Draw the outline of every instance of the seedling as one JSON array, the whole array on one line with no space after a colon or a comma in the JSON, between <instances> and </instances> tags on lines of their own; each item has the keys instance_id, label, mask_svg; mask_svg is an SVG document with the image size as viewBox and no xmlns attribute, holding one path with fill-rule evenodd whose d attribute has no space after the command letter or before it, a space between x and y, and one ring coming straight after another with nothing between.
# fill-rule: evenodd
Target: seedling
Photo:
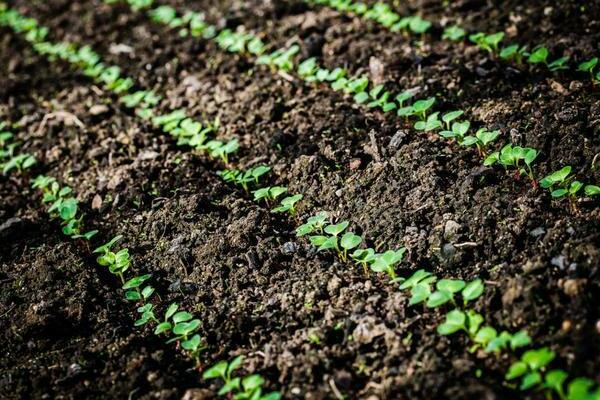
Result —
<instances>
[{"instance_id":1,"label":"seedling","mask_svg":"<svg viewBox=\"0 0 600 400\"><path fill-rule=\"evenodd\" d=\"M122 235L117 235L107 243L95 249L92 253L100 254L96 260L99 265L108 267L109 271L113 274L118 276L124 286L125 284L123 273L130 267L131 263L129 252L127 248L122 249L113 253L112 248L116 242L122 239Z\"/></svg>"},{"instance_id":2,"label":"seedling","mask_svg":"<svg viewBox=\"0 0 600 400\"><path fill-rule=\"evenodd\" d=\"M36 163L36 159L32 155L28 154L19 154L14 156L13 156L5 162L0 164L0 168L2 169L2 174L6 175L12 170L17 170L20 174L23 170L28 169Z\"/></svg>"},{"instance_id":3,"label":"seedling","mask_svg":"<svg viewBox=\"0 0 600 400\"><path fill-rule=\"evenodd\" d=\"M287 187L275 186L273 187L262 188L252 192L254 195L254 200L259 201L264 200L267 204L271 204L273 202L281 195L287 192Z\"/></svg>"},{"instance_id":4,"label":"seedling","mask_svg":"<svg viewBox=\"0 0 600 400\"><path fill-rule=\"evenodd\" d=\"M141 287L144 282L151 278L151 274L146 274L132 278L123 284L122 289L126 291L125 294L125 298L130 301L141 301L145 302L154 292L154 288L152 286L148 285Z\"/></svg>"},{"instance_id":5,"label":"seedling","mask_svg":"<svg viewBox=\"0 0 600 400\"><path fill-rule=\"evenodd\" d=\"M228 397L238 400L278 400L282 397L277 391L262 395L264 380L260 375L249 375L242 378L238 377L232 377L233 372L240 367L243 360L243 356L238 356L229 363L222 361L207 369L203 374L203 379L214 379L221 378L224 382L223 386L219 389L218 394L220 396L228 395Z\"/></svg>"},{"instance_id":6,"label":"seedling","mask_svg":"<svg viewBox=\"0 0 600 400\"><path fill-rule=\"evenodd\" d=\"M244 172L237 170L227 170L219 171L218 174L225 182L231 182L242 187L247 193L249 189L248 186L251 183L258 185L260 177L270 171L270 167L264 165L260 165Z\"/></svg>"},{"instance_id":7,"label":"seedling","mask_svg":"<svg viewBox=\"0 0 600 400\"><path fill-rule=\"evenodd\" d=\"M408 115L414 115L418 116L421 121L427 121L427 111L432 107L435 102L435 97L432 97L425 100L419 100L415 102L411 107L411 113ZM399 112L403 109L399 109Z\"/></svg>"},{"instance_id":8,"label":"seedling","mask_svg":"<svg viewBox=\"0 0 600 400\"><path fill-rule=\"evenodd\" d=\"M369 97L373 100L366 105L370 108L378 107L382 109L384 113L386 113L396 108L396 104L388 100L391 94L390 92L384 90L384 85L378 85L369 92Z\"/></svg>"},{"instance_id":9,"label":"seedling","mask_svg":"<svg viewBox=\"0 0 600 400\"><path fill-rule=\"evenodd\" d=\"M229 159L229 155L233 153L239 149L239 144L236 138L225 143L219 140L212 140L208 142L204 145L199 146L200 149L208 149L209 155L213 158L220 158L224 164L228 164Z\"/></svg>"},{"instance_id":10,"label":"seedling","mask_svg":"<svg viewBox=\"0 0 600 400\"><path fill-rule=\"evenodd\" d=\"M527 46L520 46L517 44L512 44L502 49L499 55L501 59L511 61L509 60L514 60L518 65L522 65L523 59L527 54Z\"/></svg>"},{"instance_id":11,"label":"seedling","mask_svg":"<svg viewBox=\"0 0 600 400\"><path fill-rule=\"evenodd\" d=\"M484 159L484 166L490 166L498 163L503 166L507 171L510 168L514 168L519 175L527 175L531 180L535 182L533 172L531 168L531 164L538 156L538 151L532 148L525 148L518 146L513 146L509 143L502 148L499 152L494 152ZM520 163L523 162L524 166Z\"/></svg>"},{"instance_id":12,"label":"seedling","mask_svg":"<svg viewBox=\"0 0 600 400\"><path fill-rule=\"evenodd\" d=\"M453 122L451 130L444 130L439 133L442 137L449 139L456 139L460 144L470 127L470 121L464 121L462 122Z\"/></svg>"},{"instance_id":13,"label":"seedling","mask_svg":"<svg viewBox=\"0 0 600 400\"><path fill-rule=\"evenodd\" d=\"M287 197L282 199L280 203L280 206L273 209L272 212L277 213L289 213L293 218L296 214L295 204L303 198L303 194L295 194L297 195Z\"/></svg>"},{"instance_id":14,"label":"seedling","mask_svg":"<svg viewBox=\"0 0 600 400\"><path fill-rule=\"evenodd\" d=\"M469 36L469 40L477 45L481 49L486 51L490 53L498 53L498 46L504 37L504 32L499 32L487 35L482 32L478 32Z\"/></svg>"},{"instance_id":15,"label":"seedling","mask_svg":"<svg viewBox=\"0 0 600 400\"><path fill-rule=\"evenodd\" d=\"M376 255L375 250L371 248L365 249L358 249L353 252L351 256L354 261L359 264L362 265L364 273L368 275L369 265L377 259Z\"/></svg>"},{"instance_id":16,"label":"seedling","mask_svg":"<svg viewBox=\"0 0 600 400\"><path fill-rule=\"evenodd\" d=\"M309 234L317 232L324 233L323 229L328 223L328 219L329 217L327 212L321 211L314 216L309 218L307 221L307 223L300 226L296 229L296 235L299 237Z\"/></svg>"},{"instance_id":17,"label":"seedling","mask_svg":"<svg viewBox=\"0 0 600 400\"><path fill-rule=\"evenodd\" d=\"M520 360L512 364L504 378L508 381L519 378L521 379L520 390L528 390L543 383L542 373L545 368L555 357L555 353L545 346L544 348L526 351L522 356ZM550 380L554 382L555 384L555 380Z\"/></svg>"},{"instance_id":18,"label":"seedling","mask_svg":"<svg viewBox=\"0 0 600 400\"><path fill-rule=\"evenodd\" d=\"M402 260L407 249L403 247L395 251L393 250L389 250L377 256L375 260L370 264L370 268L375 272L385 272L393 282L397 277L395 270L396 265Z\"/></svg>"},{"instance_id":19,"label":"seedling","mask_svg":"<svg viewBox=\"0 0 600 400\"><path fill-rule=\"evenodd\" d=\"M582 72L586 72L589 73L591 78L592 82L596 83L600 82L600 72L595 77L594 72L594 70L597 65L599 61L599 57L595 57L579 64L577 70Z\"/></svg>"},{"instance_id":20,"label":"seedling","mask_svg":"<svg viewBox=\"0 0 600 400\"><path fill-rule=\"evenodd\" d=\"M323 233L328 235L320 235L310 236L309 239L313 246L318 247L318 251L333 249L337 252L338 256L342 259L342 252L339 246L338 235L344 231L348 227L349 223L348 221L342 221L342 222L325 226Z\"/></svg>"},{"instance_id":21,"label":"seedling","mask_svg":"<svg viewBox=\"0 0 600 400\"><path fill-rule=\"evenodd\" d=\"M466 31L462 28L456 25L449 27L445 29L442 37L445 40L458 41L462 39L466 35Z\"/></svg>"},{"instance_id":22,"label":"seedling","mask_svg":"<svg viewBox=\"0 0 600 400\"><path fill-rule=\"evenodd\" d=\"M496 140L500 135L500 131L489 131L485 128L481 128L476 132L475 136L468 136L464 137L460 143L461 145L468 146L476 145L479 153L483 157L485 157L487 150L488 145Z\"/></svg>"},{"instance_id":23,"label":"seedling","mask_svg":"<svg viewBox=\"0 0 600 400\"><path fill-rule=\"evenodd\" d=\"M273 68L281 70L285 72L289 72L293 70L294 66L293 57L299 52L300 48L298 45L293 45L288 48L283 48L279 49L268 55L262 55L256 59L256 64L268 65Z\"/></svg>"},{"instance_id":24,"label":"seedling","mask_svg":"<svg viewBox=\"0 0 600 400\"><path fill-rule=\"evenodd\" d=\"M549 189L553 198L560 198L568 195L570 196L575 197L578 191L582 188L583 184L580 182L569 178L572 169L571 166L566 166L561 169L552 173L540 180L540 186L543 188Z\"/></svg>"},{"instance_id":25,"label":"seedling","mask_svg":"<svg viewBox=\"0 0 600 400\"><path fill-rule=\"evenodd\" d=\"M549 63L548 60L549 52L547 48L543 46L537 46L528 57L527 61L532 64L545 64L550 71L555 71L569 68L566 64L570 58L567 56L562 57L554 61Z\"/></svg>"}]
</instances>

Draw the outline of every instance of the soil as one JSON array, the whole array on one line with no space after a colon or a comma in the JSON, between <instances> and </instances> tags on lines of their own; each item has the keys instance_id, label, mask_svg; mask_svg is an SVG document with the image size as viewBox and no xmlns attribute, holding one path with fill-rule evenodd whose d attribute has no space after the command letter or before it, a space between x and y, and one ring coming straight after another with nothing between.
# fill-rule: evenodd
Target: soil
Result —
<instances>
[{"instance_id":1,"label":"soil","mask_svg":"<svg viewBox=\"0 0 600 400\"><path fill-rule=\"evenodd\" d=\"M100 230L99 243L121 233L138 269L152 273L162 303L175 301L198 314L209 348L203 357L205 365L244 354L244 373L261 373L270 390L280 390L285 398L326 399L341 393L349 398L412 399L416 398L493 399L523 397L502 379L514 357L470 353L465 336L440 337L435 331L443 312L408 305L408 297L380 277L336 260L331 254L315 252L305 239L295 238L295 226L321 209L350 222L371 246L385 249L406 246L408 253L398 272L404 276L421 267L445 277L486 280L487 289L475 306L492 326L512 331L527 329L537 346L549 346L558 354L553 366L600 382L600 200L582 199L574 212L565 201L552 201L545 190L481 164L475 151L465 151L434 136L417 133L401 120L359 107L342 94L255 66L246 57L222 52L213 42L182 37L123 6L107 6L100 0L13 0L8 3L50 28L50 39L90 44L105 60L164 96L161 111L182 107L200 119L221 118L223 138L237 138L242 146L233 163L242 170L263 163L273 167L268 183L286 185L292 193L304 193L297 221L272 213L241 190L223 182L216 174L222 165L176 146L173 140L142 121L68 64L43 60L22 38L3 28L0 32L0 119L20 124L19 141L40 163L31 174L46 173L73 187L85 210L87 224ZM216 384L201 380L193 365L148 329L133 327L134 310L122 297L117 280L97 265L86 243L65 240L57 224L48 220L37 193L28 187L29 176L0 177L0 348L0 398L92 398L199 399L216 397ZM539 177L569 164L582 182L600 183L600 96L597 88L577 72L551 73L519 69L496 60L466 44L451 44L430 38L419 41L388 32L376 24L299 1L164 1L178 7L207 11L209 20L232 28L242 24L278 47L300 41L305 55L315 55L328 67L342 66L396 89L418 87L420 96L438 95L440 110L465 109L472 120L503 133L504 140L541 150L535 170ZM564 51L578 61L600 52L600 2L509 1L497 8L490 1L454 1L446 8L437 1L410 1L397 8L403 12L417 12L434 21L457 21L474 30L505 29L531 47L542 41L557 55Z\"/></svg>"}]
</instances>

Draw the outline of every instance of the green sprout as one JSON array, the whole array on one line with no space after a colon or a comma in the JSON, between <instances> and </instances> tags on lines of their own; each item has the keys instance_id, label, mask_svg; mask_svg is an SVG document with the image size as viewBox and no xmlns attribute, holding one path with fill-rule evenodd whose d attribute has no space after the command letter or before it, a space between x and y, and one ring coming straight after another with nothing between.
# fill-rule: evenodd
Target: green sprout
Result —
<instances>
[{"instance_id":1,"label":"green sprout","mask_svg":"<svg viewBox=\"0 0 600 400\"><path fill-rule=\"evenodd\" d=\"M509 143L503 147L500 151L494 152L485 158L484 163L485 166L490 166L498 163L506 169L512 168L516 169L519 175L527 175L534 182L534 176L531 165L538 155L538 151L532 148L525 148L518 146L513 146ZM521 160L524 164L524 166L521 165Z\"/></svg>"},{"instance_id":2,"label":"green sprout","mask_svg":"<svg viewBox=\"0 0 600 400\"><path fill-rule=\"evenodd\" d=\"M358 264L362 265L364 273L368 275L369 265L374 262L377 257L375 250L371 248L365 249L357 249L352 253L351 258Z\"/></svg>"},{"instance_id":3,"label":"green sprout","mask_svg":"<svg viewBox=\"0 0 600 400\"><path fill-rule=\"evenodd\" d=\"M442 122L438 117L440 112L435 112L430 114L425 121L417 121L414 125L415 130L430 131L443 128Z\"/></svg>"},{"instance_id":4,"label":"green sprout","mask_svg":"<svg viewBox=\"0 0 600 400\"><path fill-rule=\"evenodd\" d=\"M554 61L549 63L548 60L549 52L547 48L543 46L537 46L528 57L527 61L531 64L545 64L550 71L555 71L569 68L566 64L570 58L567 56L562 57Z\"/></svg>"},{"instance_id":5,"label":"green sprout","mask_svg":"<svg viewBox=\"0 0 600 400\"><path fill-rule=\"evenodd\" d=\"M337 251L339 257L342 258L342 251L340 250L338 236L341 233L349 226L349 221L343 221L337 224L331 224L324 227L323 231L324 235L320 235L310 236L309 239L312 245L318 248L318 251L333 249Z\"/></svg>"},{"instance_id":6,"label":"green sprout","mask_svg":"<svg viewBox=\"0 0 600 400\"><path fill-rule=\"evenodd\" d=\"M367 107L372 108L378 107L382 109L384 113L394 110L396 108L396 104L393 102L388 100L391 94L390 92L384 90L384 85L378 85L369 91L369 97L373 100L367 104Z\"/></svg>"},{"instance_id":7,"label":"green sprout","mask_svg":"<svg viewBox=\"0 0 600 400\"><path fill-rule=\"evenodd\" d=\"M414 115L418 116L421 121L427 121L427 111L432 107L435 102L435 96L427 99L415 101L411 107L411 114L409 115ZM400 111L402 109L399 109L399 113Z\"/></svg>"},{"instance_id":8,"label":"green sprout","mask_svg":"<svg viewBox=\"0 0 600 400\"><path fill-rule=\"evenodd\" d=\"M442 39L447 40L456 41L460 41L466 35L466 31L462 28L457 25L455 25L445 28L444 33L443 31Z\"/></svg>"},{"instance_id":9,"label":"green sprout","mask_svg":"<svg viewBox=\"0 0 600 400\"><path fill-rule=\"evenodd\" d=\"M462 143L464 137L470 127L470 121L463 121L461 122L453 122L452 125L451 130L443 130L438 133L443 137L449 139L456 139L460 143Z\"/></svg>"},{"instance_id":10,"label":"green sprout","mask_svg":"<svg viewBox=\"0 0 600 400\"><path fill-rule=\"evenodd\" d=\"M233 153L239 149L239 144L236 138L227 142L223 142L219 140L212 140L208 142L204 145L200 146L201 149L208 149L209 155L213 158L220 158L224 164L229 164L229 155Z\"/></svg>"},{"instance_id":11,"label":"green sprout","mask_svg":"<svg viewBox=\"0 0 600 400\"><path fill-rule=\"evenodd\" d=\"M510 381L519 378L521 379L520 390L527 390L543 383L542 373L545 368L555 357L555 353L545 346L544 348L529 350L524 353L523 354L520 360L512 364L505 376L506 381Z\"/></svg>"},{"instance_id":12,"label":"green sprout","mask_svg":"<svg viewBox=\"0 0 600 400\"><path fill-rule=\"evenodd\" d=\"M135 301L146 300L154 293L154 289L151 285L147 285L141 288L142 284L150 278L152 274L146 274L144 275L138 276L130 279L122 285L122 289L126 291L125 294L125 298L130 301Z\"/></svg>"},{"instance_id":13,"label":"green sprout","mask_svg":"<svg viewBox=\"0 0 600 400\"><path fill-rule=\"evenodd\" d=\"M206 370L203 374L203 379L222 379L224 383L218 392L219 397L227 395L230 398L237 400L278 400L282 397L277 391L262 395L264 380L260 375L255 374L246 376L242 378L231 376L235 370L240 368L243 360L243 356L238 356L230 362L221 361Z\"/></svg>"},{"instance_id":14,"label":"green sprout","mask_svg":"<svg viewBox=\"0 0 600 400\"><path fill-rule=\"evenodd\" d=\"M272 212L277 213L289 213L293 218L296 214L295 204L303 198L303 194L298 194L283 198L280 203L281 205L273 209Z\"/></svg>"},{"instance_id":15,"label":"green sprout","mask_svg":"<svg viewBox=\"0 0 600 400\"><path fill-rule=\"evenodd\" d=\"M130 267L131 263L129 252L127 248L122 249L113 253L112 248L116 242L122 239L122 235L117 235L108 242L94 250L93 253L100 254L96 260L99 265L108 267L110 273L118 276L125 286L125 282L123 274Z\"/></svg>"},{"instance_id":16,"label":"green sprout","mask_svg":"<svg viewBox=\"0 0 600 400\"><path fill-rule=\"evenodd\" d=\"M389 250L381 254L377 255L376 259L370 264L370 268L375 272L384 272L389 276L390 280L394 281L397 277L395 270L395 266L402 261L402 260L407 249L403 247L397 250Z\"/></svg>"},{"instance_id":17,"label":"green sprout","mask_svg":"<svg viewBox=\"0 0 600 400\"><path fill-rule=\"evenodd\" d=\"M527 53L527 46L521 46L517 44L514 44L507 46L502 49L499 55L501 59L509 61L513 60L519 65L523 64L523 59Z\"/></svg>"},{"instance_id":18,"label":"green sprout","mask_svg":"<svg viewBox=\"0 0 600 400\"><path fill-rule=\"evenodd\" d=\"M500 131L497 130L493 131L489 131L485 128L480 128L475 134L475 136L467 136L463 138L460 144L464 146L469 146L476 145L479 153L483 157L485 157L487 150L488 145L496 140L500 135Z\"/></svg>"},{"instance_id":19,"label":"green sprout","mask_svg":"<svg viewBox=\"0 0 600 400\"><path fill-rule=\"evenodd\" d=\"M300 51L300 47L297 45L293 45L288 48L282 48L277 50L270 54L266 55L262 55L257 58L256 63L260 65L267 65L271 67L285 72L291 72L294 68L293 57Z\"/></svg>"},{"instance_id":20,"label":"green sprout","mask_svg":"<svg viewBox=\"0 0 600 400\"><path fill-rule=\"evenodd\" d=\"M261 165L250 169L245 172L237 170L227 170L219 171L218 174L225 182L231 182L242 187L248 193L250 183L259 184L259 178L269 172L271 168L265 165Z\"/></svg>"},{"instance_id":21,"label":"green sprout","mask_svg":"<svg viewBox=\"0 0 600 400\"><path fill-rule=\"evenodd\" d=\"M490 53L498 53L498 46L504 37L504 32L499 32L487 35L482 32L478 32L469 36L469 40L477 45L481 49Z\"/></svg>"},{"instance_id":22,"label":"green sprout","mask_svg":"<svg viewBox=\"0 0 600 400\"><path fill-rule=\"evenodd\" d=\"M275 201L279 196L287 192L287 187L276 186L270 187L262 188L252 192L254 196L254 201L259 201L264 200L268 205Z\"/></svg>"},{"instance_id":23,"label":"green sprout","mask_svg":"<svg viewBox=\"0 0 600 400\"><path fill-rule=\"evenodd\" d=\"M585 61L579 64L577 70L581 72L585 72L590 74L591 79L593 83L597 83L600 82L600 72L596 75L594 75L594 70L597 65L599 61L599 57L593 57L593 58L587 61Z\"/></svg>"},{"instance_id":24,"label":"green sprout","mask_svg":"<svg viewBox=\"0 0 600 400\"><path fill-rule=\"evenodd\" d=\"M324 233L324 227L328 224L328 220L329 216L327 212L321 211L314 216L309 218L306 223L300 226L296 230L296 235L299 237L303 236L317 232Z\"/></svg>"},{"instance_id":25,"label":"green sprout","mask_svg":"<svg viewBox=\"0 0 600 400\"><path fill-rule=\"evenodd\" d=\"M569 176L572 170L571 166L566 166L561 169L552 173L540 180L540 186L543 188L549 189L553 198L560 198L568 195L574 197L575 197L578 191L583 187L582 183L576 180L572 180Z\"/></svg>"}]
</instances>

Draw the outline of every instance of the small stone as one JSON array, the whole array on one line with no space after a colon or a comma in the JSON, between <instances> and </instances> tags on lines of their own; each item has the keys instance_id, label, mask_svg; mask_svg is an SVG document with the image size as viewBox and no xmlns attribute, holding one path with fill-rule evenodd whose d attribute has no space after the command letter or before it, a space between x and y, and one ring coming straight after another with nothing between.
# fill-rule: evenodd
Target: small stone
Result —
<instances>
[{"instance_id":1,"label":"small stone","mask_svg":"<svg viewBox=\"0 0 600 400\"><path fill-rule=\"evenodd\" d=\"M282 248L282 252L285 254L292 254L296 252L298 248L298 245L294 242L287 242L283 244Z\"/></svg>"},{"instance_id":2,"label":"small stone","mask_svg":"<svg viewBox=\"0 0 600 400\"><path fill-rule=\"evenodd\" d=\"M74 363L70 365L68 369L68 373L70 376L79 374L82 370L82 368L79 364L75 363Z\"/></svg>"},{"instance_id":3,"label":"small stone","mask_svg":"<svg viewBox=\"0 0 600 400\"><path fill-rule=\"evenodd\" d=\"M359 167L360 169L361 161L361 160L357 158L350 160L349 166L350 170L357 170Z\"/></svg>"},{"instance_id":4,"label":"small stone","mask_svg":"<svg viewBox=\"0 0 600 400\"><path fill-rule=\"evenodd\" d=\"M443 236L446 241L450 241L451 242L455 240L458 232L461 228L460 224L453 220L448 220L445 224Z\"/></svg>"},{"instance_id":5,"label":"small stone","mask_svg":"<svg viewBox=\"0 0 600 400\"><path fill-rule=\"evenodd\" d=\"M91 204L91 208L95 210L99 210L101 208L102 204L102 199L100 195L98 194L96 194L93 199Z\"/></svg>"},{"instance_id":6,"label":"small stone","mask_svg":"<svg viewBox=\"0 0 600 400\"><path fill-rule=\"evenodd\" d=\"M456 249L452 244L448 243L447 243L442 246L442 247L440 251L441 256L446 259L452 258L456 253Z\"/></svg>"},{"instance_id":7,"label":"small stone","mask_svg":"<svg viewBox=\"0 0 600 400\"><path fill-rule=\"evenodd\" d=\"M98 115L103 114L109 111L109 108L105 105L99 104L101 105L95 105L91 107L90 106L89 113L92 115Z\"/></svg>"},{"instance_id":8,"label":"small stone","mask_svg":"<svg viewBox=\"0 0 600 400\"><path fill-rule=\"evenodd\" d=\"M536 238L541 236L545 234L545 229L542 227L538 227L529 232L529 235Z\"/></svg>"},{"instance_id":9,"label":"small stone","mask_svg":"<svg viewBox=\"0 0 600 400\"><path fill-rule=\"evenodd\" d=\"M577 296L581 291L582 285L582 280L572 279L568 279L564 281L563 286L563 290L566 295L573 297Z\"/></svg>"},{"instance_id":10,"label":"small stone","mask_svg":"<svg viewBox=\"0 0 600 400\"><path fill-rule=\"evenodd\" d=\"M391 139L389 145L389 147L396 148L398 148L402 142L402 141L407 135L406 131L400 130L396 132L396 133Z\"/></svg>"},{"instance_id":11,"label":"small stone","mask_svg":"<svg viewBox=\"0 0 600 400\"><path fill-rule=\"evenodd\" d=\"M572 324L570 320L564 320L562 323L562 324L561 328L563 332L568 332L571 330L572 326Z\"/></svg>"},{"instance_id":12,"label":"small stone","mask_svg":"<svg viewBox=\"0 0 600 400\"><path fill-rule=\"evenodd\" d=\"M560 256L553 257L551 260L551 264L557 267L562 270L566 269L565 268L565 265L566 257L562 255L558 255Z\"/></svg>"}]
</instances>

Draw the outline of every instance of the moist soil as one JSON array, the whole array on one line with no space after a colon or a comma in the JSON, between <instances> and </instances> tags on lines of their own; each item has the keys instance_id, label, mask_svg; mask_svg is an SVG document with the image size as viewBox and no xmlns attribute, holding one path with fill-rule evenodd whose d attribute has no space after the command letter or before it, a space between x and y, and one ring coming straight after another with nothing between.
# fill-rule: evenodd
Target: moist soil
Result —
<instances>
[{"instance_id":1,"label":"moist soil","mask_svg":"<svg viewBox=\"0 0 600 400\"><path fill-rule=\"evenodd\" d=\"M469 342L462 334L443 338L435 332L444 312L408 305L408 296L379 276L314 250L305 239L295 237L294 227L321 209L351 222L351 228L377 249L407 247L407 256L397 272L403 277L422 267L442 277L485 280L487 289L474 306L497 330L527 329L537 346L548 346L558 354L553 366L600 382L600 201L583 197L573 210L567 201L552 201L546 191L497 168L482 167L478 154L413 129L402 120L360 107L341 94L253 64L247 57L223 52L214 43L180 36L123 6L109 6L98 0L15 0L8 3L51 29L50 39L91 45L107 63L118 65L143 88L153 88L165 98L158 108L164 112L181 107L199 119L221 119L221 138L238 138L242 149L232 158L232 167L244 169L264 163L274 168L265 184L287 185L291 193L304 193L296 219L274 214L242 190L223 182L216 174L222 164L176 146L172 139L134 116L110 95L64 62L46 62L21 37L4 28L0 32L0 119L19 124L18 138L39 163L28 175L0 176L0 393L2 398L82 398L215 399L217 384L202 380L193 365L149 329L134 327L135 309L125 301L114 277L97 265L87 243L65 240L57 223L49 221L37 192L29 188L29 177L42 173L58 178L77 192L88 226L99 229L98 244L122 233L137 270L151 273L162 305L174 300L200 317L208 348L202 358L204 365L244 354L243 373L260 373L271 390L280 390L284 398L309 399L345 398L394 399L436 398L495 399L523 397L502 379L514 356L468 352ZM598 88L578 72L549 73L506 65L465 44L451 44L432 37L410 38L388 32L374 23L298 1L193 1L167 1L175 7L205 11L209 20L222 26L245 26L277 47L299 41L304 57L315 56L327 67L343 66L394 89L417 88L420 96L438 95L440 111L462 108L476 125L502 130L502 139L541 150L535 169L539 177L569 164L582 182L600 183L600 99ZM443 7L439 1L408 1L396 8L444 23L459 22L472 30L505 30L516 40L533 45L543 41L555 55L564 52L581 61L600 52L600 2L509 1L497 8L490 2L464 0Z\"/></svg>"}]
</instances>

